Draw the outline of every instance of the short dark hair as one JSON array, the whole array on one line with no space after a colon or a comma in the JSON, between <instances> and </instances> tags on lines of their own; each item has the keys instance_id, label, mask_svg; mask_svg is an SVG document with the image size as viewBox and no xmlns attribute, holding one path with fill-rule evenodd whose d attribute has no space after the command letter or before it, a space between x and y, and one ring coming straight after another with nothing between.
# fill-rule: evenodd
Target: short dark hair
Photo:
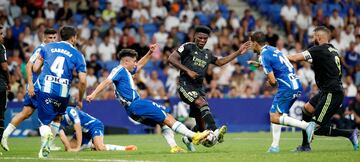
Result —
<instances>
[{"instance_id":1,"label":"short dark hair","mask_svg":"<svg viewBox=\"0 0 360 162\"><path fill-rule=\"evenodd\" d=\"M331 32L327 27L323 26L317 26L314 30L314 32L322 31L328 33L326 34L331 34Z\"/></svg>"},{"instance_id":2,"label":"short dark hair","mask_svg":"<svg viewBox=\"0 0 360 162\"><path fill-rule=\"evenodd\" d=\"M121 49L123 50L119 51L117 55L120 60L124 57L128 57L137 58L138 54L137 53L134 49Z\"/></svg>"},{"instance_id":3,"label":"short dark hair","mask_svg":"<svg viewBox=\"0 0 360 162\"><path fill-rule=\"evenodd\" d=\"M46 30L45 28L44 34L47 35L55 34L58 32L56 30L51 28L47 28Z\"/></svg>"},{"instance_id":4,"label":"short dark hair","mask_svg":"<svg viewBox=\"0 0 360 162\"><path fill-rule=\"evenodd\" d=\"M210 35L211 31L211 29L210 28L206 26L200 25L201 26L197 26L195 29L195 33L201 32L202 33L206 33L204 34Z\"/></svg>"},{"instance_id":5,"label":"short dark hair","mask_svg":"<svg viewBox=\"0 0 360 162\"><path fill-rule=\"evenodd\" d=\"M73 27L69 26L65 26L60 29L60 34L61 40L64 40L65 41L70 39L71 37L76 36L77 32L76 34L76 29Z\"/></svg>"},{"instance_id":6,"label":"short dark hair","mask_svg":"<svg viewBox=\"0 0 360 162\"><path fill-rule=\"evenodd\" d=\"M260 45L264 45L267 41L266 42L266 37L264 33L261 31L256 31L252 33L251 36L251 41L256 42Z\"/></svg>"}]
</instances>

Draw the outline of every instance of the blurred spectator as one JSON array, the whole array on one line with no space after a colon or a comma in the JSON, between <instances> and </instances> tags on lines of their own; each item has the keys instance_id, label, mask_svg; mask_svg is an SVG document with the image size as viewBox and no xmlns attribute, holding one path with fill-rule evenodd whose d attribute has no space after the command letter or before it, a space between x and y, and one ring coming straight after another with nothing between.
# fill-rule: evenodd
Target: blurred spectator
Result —
<instances>
[{"instance_id":1,"label":"blurred spectator","mask_svg":"<svg viewBox=\"0 0 360 162\"><path fill-rule=\"evenodd\" d=\"M356 86L359 86L360 84L360 64L357 64L355 67L355 73L354 71L355 75L355 82Z\"/></svg>"},{"instance_id":2,"label":"blurred spectator","mask_svg":"<svg viewBox=\"0 0 360 162\"><path fill-rule=\"evenodd\" d=\"M286 34L292 34L292 25L295 21L295 19L298 14L296 7L293 4L292 0L287 0L285 5L281 8L280 14L284 23L285 30Z\"/></svg>"},{"instance_id":3,"label":"blurred spectator","mask_svg":"<svg viewBox=\"0 0 360 162\"><path fill-rule=\"evenodd\" d=\"M272 25L268 24L270 25L267 25L266 30L267 30L266 35L266 39L269 44L270 45L275 47L277 42L279 38L279 36L275 33L273 33L273 30Z\"/></svg>"},{"instance_id":4,"label":"blurred spectator","mask_svg":"<svg viewBox=\"0 0 360 162\"><path fill-rule=\"evenodd\" d=\"M90 60L91 57L90 56L95 53L97 53L98 49L97 51L97 46L96 46L94 38L90 38L90 39L84 42L83 47L85 50L84 49L85 55L86 60Z\"/></svg>"},{"instance_id":5,"label":"blurred spectator","mask_svg":"<svg viewBox=\"0 0 360 162\"><path fill-rule=\"evenodd\" d=\"M147 83L147 85L149 88L151 96L155 99L157 99L164 98L166 95L164 85L159 79L158 72L154 70L151 72L150 79Z\"/></svg>"},{"instance_id":6,"label":"blurred spectator","mask_svg":"<svg viewBox=\"0 0 360 162\"><path fill-rule=\"evenodd\" d=\"M342 17L339 16L339 11L336 9L335 8L332 12L332 16L330 16L330 23L333 27L338 28L342 28L344 26L344 22Z\"/></svg>"},{"instance_id":7,"label":"blurred spectator","mask_svg":"<svg viewBox=\"0 0 360 162\"><path fill-rule=\"evenodd\" d=\"M241 23L246 20L247 22L247 32L253 31L255 27L255 19L253 15L252 16L251 11L250 9L246 9L244 12L244 16L241 20Z\"/></svg>"},{"instance_id":8,"label":"blurred spectator","mask_svg":"<svg viewBox=\"0 0 360 162\"><path fill-rule=\"evenodd\" d=\"M308 29L312 24L312 20L310 7L309 6L305 6L301 8L301 11L299 15L297 16L296 21L298 31L298 35L299 39L298 39L302 44L304 40L304 35L305 35Z\"/></svg>"},{"instance_id":9,"label":"blurred spectator","mask_svg":"<svg viewBox=\"0 0 360 162\"><path fill-rule=\"evenodd\" d=\"M323 9L322 8L318 8L316 11L316 13L314 17L315 21L319 24L321 25L324 24L325 20L325 15L323 13Z\"/></svg>"},{"instance_id":10,"label":"blurred spectator","mask_svg":"<svg viewBox=\"0 0 360 162\"><path fill-rule=\"evenodd\" d=\"M95 72L93 68L92 67L88 67L90 68L87 68L87 74L86 79L87 83L87 87L94 87L97 82L97 78L94 74Z\"/></svg>"},{"instance_id":11,"label":"blurred spectator","mask_svg":"<svg viewBox=\"0 0 360 162\"><path fill-rule=\"evenodd\" d=\"M355 122L358 129L360 129L360 91L358 91L356 95L356 97L354 101L349 105L349 110L352 111L352 112L354 115Z\"/></svg>"},{"instance_id":12,"label":"blurred spectator","mask_svg":"<svg viewBox=\"0 0 360 162\"><path fill-rule=\"evenodd\" d=\"M346 45L346 48L348 48L350 43L353 42L355 42L355 37L353 33L353 25L349 25L345 27L345 30L341 31L340 35L340 39L343 40Z\"/></svg>"},{"instance_id":13,"label":"blurred spectator","mask_svg":"<svg viewBox=\"0 0 360 162\"><path fill-rule=\"evenodd\" d=\"M73 15L73 11L71 9L69 5L69 1L68 0L64 0L64 6L57 11L55 18L58 22L61 21L67 21L71 19Z\"/></svg>"},{"instance_id":14,"label":"blurred spectator","mask_svg":"<svg viewBox=\"0 0 360 162\"><path fill-rule=\"evenodd\" d=\"M10 0L9 12L9 16L13 18L15 18L19 17L21 13L21 8L17 5L16 1L17 3L17 0Z\"/></svg>"},{"instance_id":15,"label":"blurred spectator","mask_svg":"<svg viewBox=\"0 0 360 162\"><path fill-rule=\"evenodd\" d=\"M42 10L37 10L36 12L36 16L33 21L33 25L34 27L38 27L40 24L44 24L46 21L46 19L45 18Z\"/></svg>"},{"instance_id":16,"label":"blurred spectator","mask_svg":"<svg viewBox=\"0 0 360 162\"><path fill-rule=\"evenodd\" d=\"M207 90L207 97L210 98L223 98L223 95L219 88L216 80L212 80L210 83L210 85Z\"/></svg>"},{"instance_id":17,"label":"blurred spectator","mask_svg":"<svg viewBox=\"0 0 360 162\"><path fill-rule=\"evenodd\" d=\"M303 62L303 67L301 68L297 71L297 75L298 75L301 82L303 86L308 87L312 87L310 86L315 85L315 74L313 70L312 71L310 63L306 62Z\"/></svg>"},{"instance_id":18,"label":"blurred spectator","mask_svg":"<svg viewBox=\"0 0 360 162\"><path fill-rule=\"evenodd\" d=\"M252 88L250 86L246 86L244 92L243 91L240 95L241 98L255 98L255 94L253 92Z\"/></svg>"},{"instance_id":19,"label":"blurred spectator","mask_svg":"<svg viewBox=\"0 0 360 162\"><path fill-rule=\"evenodd\" d=\"M207 14L214 14L219 8L218 3L217 5L217 0L206 0L208 1L203 1L202 7L202 11L206 13Z\"/></svg>"},{"instance_id":20,"label":"blurred spectator","mask_svg":"<svg viewBox=\"0 0 360 162\"><path fill-rule=\"evenodd\" d=\"M215 17L216 23L217 28L221 30L222 29L227 26L227 23L225 19L222 15L221 11L219 10L218 9L215 13Z\"/></svg>"},{"instance_id":21,"label":"blurred spectator","mask_svg":"<svg viewBox=\"0 0 360 162\"><path fill-rule=\"evenodd\" d=\"M360 54L355 51L354 50L355 46L355 42L351 42L350 45L350 47L346 50L344 58L345 62L345 65L344 65L346 68L348 73L346 74L351 74L351 71L352 73L356 65L360 63Z\"/></svg>"},{"instance_id":22,"label":"blurred spectator","mask_svg":"<svg viewBox=\"0 0 360 162\"><path fill-rule=\"evenodd\" d=\"M154 22L158 22L160 19L160 21L165 19L165 18L168 14L167 10L163 4L162 0L156 0L156 5L151 7L151 16L154 20Z\"/></svg>"},{"instance_id":23,"label":"blurred spectator","mask_svg":"<svg viewBox=\"0 0 360 162\"><path fill-rule=\"evenodd\" d=\"M335 29L334 34L335 34L335 38L330 41L330 45L331 43L335 48L339 50L340 55L342 55L343 56L347 46L346 41L346 40L341 39L340 34L340 29Z\"/></svg>"},{"instance_id":24,"label":"blurred spectator","mask_svg":"<svg viewBox=\"0 0 360 162\"><path fill-rule=\"evenodd\" d=\"M241 92L246 94L243 95L250 97L248 96L253 96L259 94L260 86L259 81L258 83L255 79L255 74L254 72L250 72L247 78L246 76L243 84L241 88ZM248 91L250 92L247 92Z\"/></svg>"},{"instance_id":25,"label":"blurred spectator","mask_svg":"<svg viewBox=\"0 0 360 162\"><path fill-rule=\"evenodd\" d=\"M15 37L15 40L18 40L18 37L20 33L24 32L25 28L25 26L21 23L21 19L18 17L17 19L16 17L14 22L15 22L14 27L13 25L11 29L12 31L12 35L14 39ZM15 42L10 42L13 43Z\"/></svg>"},{"instance_id":26,"label":"blurred spectator","mask_svg":"<svg viewBox=\"0 0 360 162\"><path fill-rule=\"evenodd\" d=\"M188 18L185 14L183 17L182 15L179 26L179 31L185 33L188 31L191 26L191 21L189 22Z\"/></svg>"},{"instance_id":27,"label":"blurred spectator","mask_svg":"<svg viewBox=\"0 0 360 162\"><path fill-rule=\"evenodd\" d=\"M356 35L356 40L355 49L354 50L358 53L360 53L360 34L358 35Z\"/></svg>"},{"instance_id":28,"label":"blurred spectator","mask_svg":"<svg viewBox=\"0 0 360 162\"><path fill-rule=\"evenodd\" d=\"M97 19L98 18L102 15L102 13L100 9L100 5L98 0L93 0L90 6L90 7L87 12L87 15L90 21L90 22L95 23L95 22Z\"/></svg>"},{"instance_id":29,"label":"blurred spectator","mask_svg":"<svg viewBox=\"0 0 360 162\"><path fill-rule=\"evenodd\" d=\"M227 24L229 24L233 30L238 29L240 27L240 23L238 22L240 22L239 18L234 10L230 10L229 13L229 17L227 21Z\"/></svg>"},{"instance_id":30,"label":"blurred spectator","mask_svg":"<svg viewBox=\"0 0 360 162\"><path fill-rule=\"evenodd\" d=\"M142 58L149 50L149 48L147 44L149 43L147 43L147 39L146 35L142 35L139 42L137 40L137 43L134 43L134 44L130 46L130 48L135 50L138 54L138 59Z\"/></svg>"},{"instance_id":31,"label":"blurred spectator","mask_svg":"<svg viewBox=\"0 0 360 162\"><path fill-rule=\"evenodd\" d=\"M104 21L109 22L110 20L111 19L116 17L116 15L115 11L112 10L112 4L111 2L107 2L106 5L106 9L102 11L102 17Z\"/></svg>"},{"instance_id":32,"label":"blurred spectator","mask_svg":"<svg viewBox=\"0 0 360 162\"><path fill-rule=\"evenodd\" d=\"M77 26L78 32L79 30L80 40L84 41L89 39L91 35L91 30L89 26L89 22L88 18L83 18L83 19L81 24Z\"/></svg>"},{"instance_id":33,"label":"blurred spectator","mask_svg":"<svg viewBox=\"0 0 360 162\"><path fill-rule=\"evenodd\" d=\"M165 30L165 25L163 24L161 24L159 28L159 31L155 33L153 37L153 41L158 43L160 47L160 49L163 49L167 40L168 34Z\"/></svg>"},{"instance_id":34,"label":"blurred spectator","mask_svg":"<svg viewBox=\"0 0 360 162\"><path fill-rule=\"evenodd\" d=\"M142 3L138 3L137 8L133 10L132 14L132 18L134 22L139 22L141 24L145 24L149 22L150 21L150 17L148 12L144 7L143 9Z\"/></svg>"},{"instance_id":35,"label":"blurred spectator","mask_svg":"<svg viewBox=\"0 0 360 162\"><path fill-rule=\"evenodd\" d=\"M281 39L279 39L276 43L276 48L282 52L285 56L289 54L288 50L284 47L284 41Z\"/></svg>"},{"instance_id":36,"label":"blurred spectator","mask_svg":"<svg viewBox=\"0 0 360 162\"><path fill-rule=\"evenodd\" d=\"M100 62L96 53L95 53L91 54L91 55L90 59L87 60L90 60L86 62L87 68L91 68L94 72L92 73L97 76L102 68L101 64L98 62Z\"/></svg>"},{"instance_id":37,"label":"blurred spectator","mask_svg":"<svg viewBox=\"0 0 360 162\"><path fill-rule=\"evenodd\" d=\"M114 44L110 42L110 38L109 35L106 35L103 40L103 42L99 45L98 50L98 54L99 52L102 61L106 62L111 60L113 54L114 56L116 52L116 48Z\"/></svg>"},{"instance_id":38,"label":"blurred spectator","mask_svg":"<svg viewBox=\"0 0 360 162\"><path fill-rule=\"evenodd\" d=\"M45 17L47 19L55 19L55 13L56 13L54 5L50 0L47 4L47 6L44 11Z\"/></svg>"},{"instance_id":39,"label":"blurred spectator","mask_svg":"<svg viewBox=\"0 0 360 162\"><path fill-rule=\"evenodd\" d=\"M21 15L19 17L21 21L22 25L27 26L31 26L33 22L32 21L32 17L28 14L28 10L27 6L23 6L21 9Z\"/></svg>"},{"instance_id":40,"label":"blurred spectator","mask_svg":"<svg viewBox=\"0 0 360 162\"><path fill-rule=\"evenodd\" d=\"M180 12L179 18L181 19L185 18L183 17L186 16L186 21L187 23L191 23L191 22L195 16L195 14L192 9L191 7L190 9L189 3L185 3L184 5L184 9Z\"/></svg>"},{"instance_id":41,"label":"blurred spectator","mask_svg":"<svg viewBox=\"0 0 360 162\"><path fill-rule=\"evenodd\" d=\"M349 75L345 77L345 80L343 86L345 90L345 96L348 97L355 97L357 93L357 87L354 85L352 77Z\"/></svg>"},{"instance_id":42,"label":"blurred spectator","mask_svg":"<svg viewBox=\"0 0 360 162\"><path fill-rule=\"evenodd\" d=\"M170 13L165 19L165 23L164 21L165 26L165 30L168 32L172 31L170 30L175 27L175 28L179 27L180 21L175 12L176 11L170 11Z\"/></svg>"}]
</instances>

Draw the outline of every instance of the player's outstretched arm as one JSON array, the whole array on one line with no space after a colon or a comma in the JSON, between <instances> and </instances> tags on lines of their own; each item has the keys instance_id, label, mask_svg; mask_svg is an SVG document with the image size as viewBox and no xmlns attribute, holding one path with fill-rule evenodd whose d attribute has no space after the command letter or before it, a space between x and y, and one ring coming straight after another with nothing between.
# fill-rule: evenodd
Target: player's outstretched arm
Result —
<instances>
[{"instance_id":1,"label":"player's outstretched arm","mask_svg":"<svg viewBox=\"0 0 360 162\"><path fill-rule=\"evenodd\" d=\"M182 71L186 72L186 74L190 76L192 79L196 79L199 75L195 72L191 70L182 64L181 64L180 60L180 56L178 52L175 49L171 55L170 55L168 59L170 63L171 64L178 69Z\"/></svg>"},{"instance_id":2,"label":"player's outstretched arm","mask_svg":"<svg viewBox=\"0 0 360 162\"><path fill-rule=\"evenodd\" d=\"M26 70L27 76L26 74L28 85L28 92L29 96L33 96L35 95L34 91L34 87L32 77L32 73L33 63L30 61L28 61L26 65Z\"/></svg>"},{"instance_id":3,"label":"player's outstretched arm","mask_svg":"<svg viewBox=\"0 0 360 162\"><path fill-rule=\"evenodd\" d=\"M305 61L305 57L304 57L303 53L297 53L295 54L287 55L287 58L290 60L288 61L294 62Z\"/></svg>"},{"instance_id":4,"label":"player's outstretched arm","mask_svg":"<svg viewBox=\"0 0 360 162\"><path fill-rule=\"evenodd\" d=\"M231 61L238 56L238 55L243 54L249 49L251 48L251 41L247 41L246 43L242 44L240 48L236 51L227 56L216 60L215 64L219 66L225 65L226 64Z\"/></svg>"},{"instance_id":5,"label":"player's outstretched arm","mask_svg":"<svg viewBox=\"0 0 360 162\"><path fill-rule=\"evenodd\" d=\"M144 56L138 61L137 66L137 71L140 71L146 64L150 59L152 55L152 54L156 49L158 46L157 44L154 44L150 45L150 48L146 55Z\"/></svg>"},{"instance_id":6,"label":"player's outstretched arm","mask_svg":"<svg viewBox=\"0 0 360 162\"><path fill-rule=\"evenodd\" d=\"M102 81L90 95L86 97L86 99L88 102L92 102L90 101L94 100L98 93L99 93L104 89L113 83L112 80L107 78L106 80Z\"/></svg>"}]
</instances>

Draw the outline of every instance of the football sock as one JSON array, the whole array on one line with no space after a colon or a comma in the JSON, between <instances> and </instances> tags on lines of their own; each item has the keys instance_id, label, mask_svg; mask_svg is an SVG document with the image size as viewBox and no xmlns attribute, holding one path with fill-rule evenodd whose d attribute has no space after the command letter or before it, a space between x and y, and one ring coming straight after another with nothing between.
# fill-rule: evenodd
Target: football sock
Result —
<instances>
[{"instance_id":1,"label":"football sock","mask_svg":"<svg viewBox=\"0 0 360 162\"><path fill-rule=\"evenodd\" d=\"M298 120L293 118L286 115L281 115L279 119L279 123L282 125L286 125L300 128L304 130L309 124L307 122Z\"/></svg>"},{"instance_id":2,"label":"football sock","mask_svg":"<svg viewBox=\"0 0 360 162\"><path fill-rule=\"evenodd\" d=\"M51 128L47 125L42 125L39 129L41 137L41 141L42 143L45 142L46 138L47 133L48 134L53 134L51 132Z\"/></svg>"},{"instance_id":3,"label":"football sock","mask_svg":"<svg viewBox=\"0 0 360 162\"><path fill-rule=\"evenodd\" d=\"M59 133L60 127L60 123L58 122L54 122L52 121L50 125L51 131L54 136L55 136Z\"/></svg>"},{"instance_id":4,"label":"football sock","mask_svg":"<svg viewBox=\"0 0 360 162\"><path fill-rule=\"evenodd\" d=\"M171 148L177 146L176 142L174 138L174 132L167 126L163 126L162 129L162 134Z\"/></svg>"},{"instance_id":5,"label":"football sock","mask_svg":"<svg viewBox=\"0 0 360 162\"><path fill-rule=\"evenodd\" d=\"M271 125L272 129L273 143L272 141L271 147L278 147L279 145L281 133L281 130L282 126L277 124L273 124L273 122Z\"/></svg>"},{"instance_id":6,"label":"football sock","mask_svg":"<svg viewBox=\"0 0 360 162\"><path fill-rule=\"evenodd\" d=\"M214 120L210 111L209 107L206 105L202 107L201 106L200 110L202 118L202 120L203 118L207 126L206 128L210 130L215 131L217 128Z\"/></svg>"},{"instance_id":7,"label":"football sock","mask_svg":"<svg viewBox=\"0 0 360 162\"><path fill-rule=\"evenodd\" d=\"M348 138L350 137L353 131L354 130L338 129L331 128L331 126L323 126L321 127L313 133L316 135L329 136L337 137L335 136L340 136Z\"/></svg>"},{"instance_id":8,"label":"football sock","mask_svg":"<svg viewBox=\"0 0 360 162\"><path fill-rule=\"evenodd\" d=\"M115 145L109 144L105 144L106 150L109 151L123 151L127 148L124 146Z\"/></svg>"},{"instance_id":9,"label":"football sock","mask_svg":"<svg viewBox=\"0 0 360 162\"><path fill-rule=\"evenodd\" d=\"M10 123L9 123L7 127L6 128L3 133L3 137L7 137L6 138L10 136L12 132L16 129L16 127Z\"/></svg>"},{"instance_id":10,"label":"football sock","mask_svg":"<svg viewBox=\"0 0 360 162\"><path fill-rule=\"evenodd\" d=\"M178 121L176 121L171 128L174 131L181 134L191 138L196 134L190 130L183 124Z\"/></svg>"},{"instance_id":11,"label":"football sock","mask_svg":"<svg viewBox=\"0 0 360 162\"><path fill-rule=\"evenodd\" d=\"M302 130L302 135L303 139L302 142L302 146L306 146L309 145L307 134L305 130ZM310 122L311 120L311 116L308 115L303 112L302 115L302 119L307 122Z\"/></svg>"}]
</instances>

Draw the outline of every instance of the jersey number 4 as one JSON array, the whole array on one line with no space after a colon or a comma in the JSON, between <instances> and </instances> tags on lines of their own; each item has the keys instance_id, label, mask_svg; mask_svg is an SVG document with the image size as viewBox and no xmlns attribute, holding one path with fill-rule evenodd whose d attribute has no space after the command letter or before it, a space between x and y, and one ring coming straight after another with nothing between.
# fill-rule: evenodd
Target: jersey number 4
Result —
<instances>
[{"instance_id":1,"label":"jersey number 4","mask_svg":"<svg viewBox=\"0 0 360 162\"><path fill-rule=\"evenodd\" d=\"M51 72L55 73L58 76L56 77L61 77L64 72L63 67L65 60L65 58L60 56L58 57L56 57L56 58L52 64L50 68Z\"/></svg>"}]
</instances>

